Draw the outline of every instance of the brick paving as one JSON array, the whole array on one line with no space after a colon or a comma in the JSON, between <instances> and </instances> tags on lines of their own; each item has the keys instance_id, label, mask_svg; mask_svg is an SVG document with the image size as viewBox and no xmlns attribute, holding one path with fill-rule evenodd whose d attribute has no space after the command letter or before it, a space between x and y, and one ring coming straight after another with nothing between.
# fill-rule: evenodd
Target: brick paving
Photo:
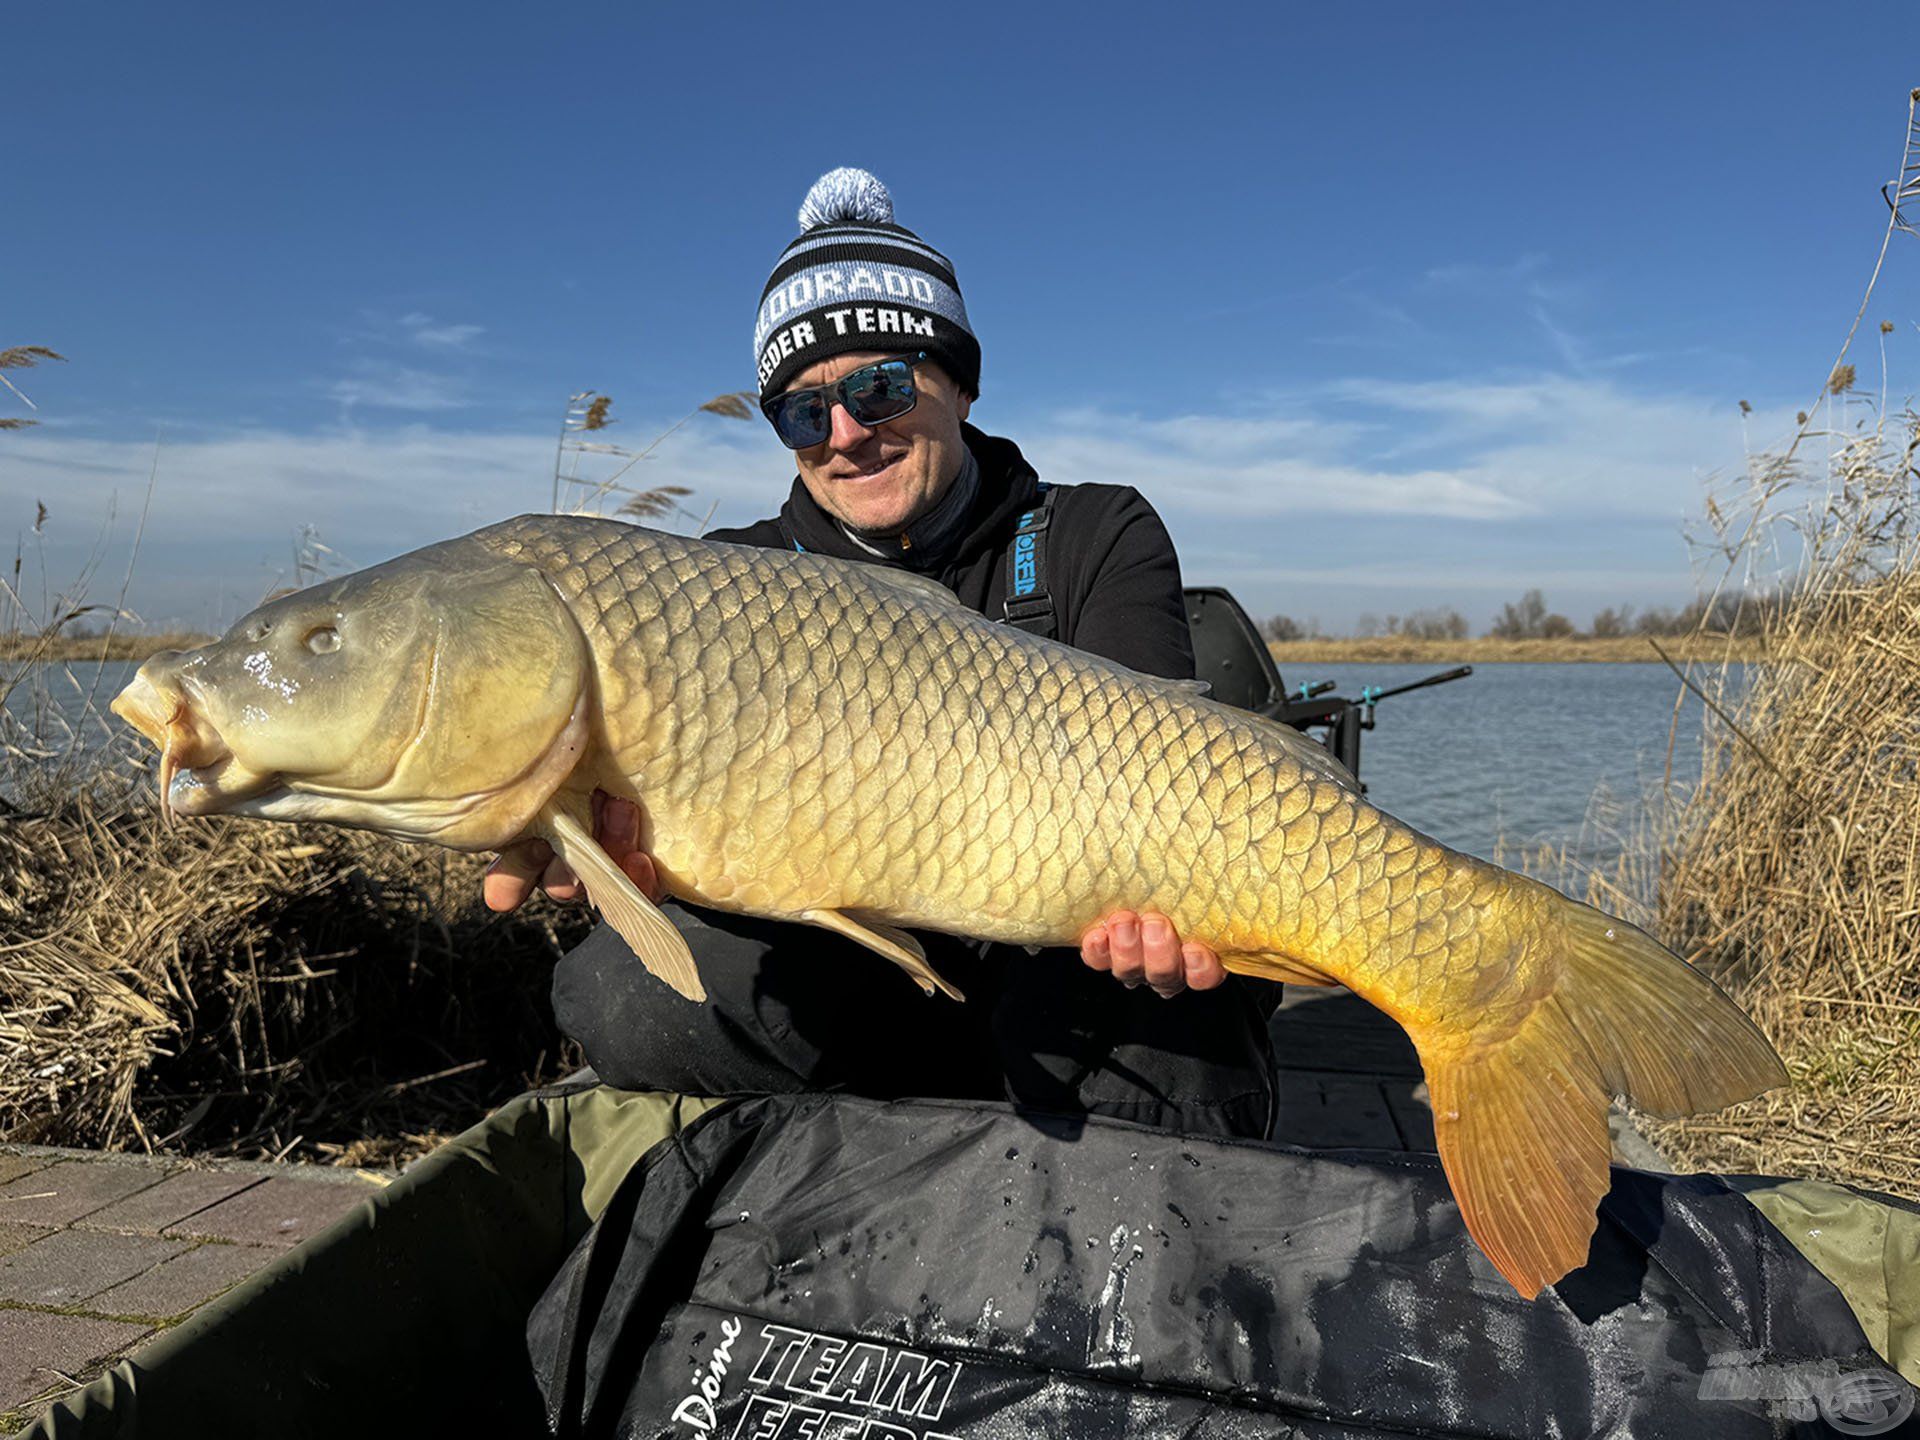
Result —
<instances>
[{"instance_id":1,"label":"brick paving","mask_svg":"<svg viewBox=\"0 0 1920 1440\"><path fill-rule=\"evenodd\" d=\"M93 1298L91 1308L115 1315L165 1318L183 1316L243 1280L276 1257L279 1252L265 1247L205 1242Z\"/></svg>"},{"instance_id":2,"label":"brick paving","mask_svg":"<svg viewBox=\"0 0 1920 1440\"><path fill-rule=\"evenodd\" d=\"M95 1234L79 1229L60 1230L0 1260L0 1299L52 1307L71 1306L147 1271L187 1249L190 1242L141 1235Z\"/></svg>"},{"instance_id":3,"label":"brick paving","mask_svg":"<svg viewBox=\"0 0 1920 1440\"><path fill-rule=\"evenodd\" d=\"M21 1429L49 1402L94 1375L324 1228L379 1187L347 1173L295 1165L193 1164L128 1156L0 1147L0 1435Z\"/></svg>"},{"instance_id":4,"label":"brick paving","mask_svg":"<svg viewBox=\"0 0 1920 1440\"><path fill-rule=\"evenodd\" d=\"M156 1167L75 1159L61 1161L0 1186L0 1214L7 1222L60 1227L153 1185L165 1177L166 1172Z\"/></svg>"},{"instance_id":5,"label":"brick paving","mask_svg":"<svg viewBox=\"0 0 1920 1440\"><path fill-rule=\"evenodd\" d=\"M0 1153L0 1185L6 1185L15 1179L39 1169L45 1168L51 1161L47 1159Z\"/></svg>"},{"instance_id":6,"label":"brick paving","mask_svg":"<svg viewBox=\"0 0 1920 1440\"><path fill-rule=\"evenodd\" d=\"M166 1234L217 1238L238 1243L290 1247L328 1227L369 1195L367 1189L337 1185L316 1185L312 1181L273 1177L166 1229Z\"/></svg>"},{"instance_id":7,"label":"brick paving","mask_svg":"<svg viewBox=\"0 0 1920 1440\"><path fill-rule=\"evenodd\" d=\"M78 1379L90 1364L127 1348L149 1332L146 1325L75 1315L0 1308L0 1409L14 1409L52 1389L57 1393L67 1388L66 1380Z\"/></svg>"},{"instance_id":8,"label":"brick paving","mask_svg":"<svg viewBox=\"0 0 1920 1440\"><path fill-rule=\"evenodd\" d=\"M264 1183L262 1176L211 1170L192 1170L176 1173L161 1182L85 1216L76 1223L86 1227L152 1234L179 1224L242 1191Z\"/></svg>"}]
</instances>

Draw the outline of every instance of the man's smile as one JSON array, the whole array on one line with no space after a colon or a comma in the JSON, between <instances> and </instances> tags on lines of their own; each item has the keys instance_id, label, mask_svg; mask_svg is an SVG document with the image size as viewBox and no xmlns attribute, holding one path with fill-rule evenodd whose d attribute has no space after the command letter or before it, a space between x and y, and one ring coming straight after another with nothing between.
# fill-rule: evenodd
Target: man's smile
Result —
<instances>
[{"instance_id":1,"label":"man's smile","mask_svg":"<svg viewBox=\"0 0 1920 1440\"><path fill-rule=\"evenodd\" d=\"M829 479L836 482L865 483L888 477L912 451L904 450L897 454L877 460L870 465L829 474Z\"/></svg>"}]
</instances>

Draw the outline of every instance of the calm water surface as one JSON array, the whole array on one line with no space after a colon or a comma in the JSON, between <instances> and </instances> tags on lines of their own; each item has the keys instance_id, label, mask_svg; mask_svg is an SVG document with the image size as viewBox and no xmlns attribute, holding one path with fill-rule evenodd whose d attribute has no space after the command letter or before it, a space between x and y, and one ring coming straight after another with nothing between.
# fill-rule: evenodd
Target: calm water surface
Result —
<instances>
[{"instance_id":1,"label":"calm water surface","mask_svg":"<svg viewBox=\"0 0 1920 1440\"><path fill-rule=\"evenodd\" d=\"M1698 779L1702 706L1690 693L1675 715L1675 698L1683 689L1671 670L1659 663L1520 664L1477 665L1471 677L1380 701L1376 729L1363 735L1360 772L1374 803L1453 847L1489 858L1541 845L1564 846L1583 863L1603 860L1618 847L1606 829L1585 824L1593 797L1601 791L1623 804L1664 785L1672 730L1672 785L1688 788ZM1303 665L1284 675L1289 686L1332 678L1339 694L1356 695L1364 684L1387 688L1453 667L1447 664Z\"/></svg>"},{"instance_id":2,"label":"calm water surface","mask_svg":"<svg viewBox=\"0 0 1920 1440\"><path fill-rule=\"evenodd\" d=\"M1480 666L1466 679L1380 702L1376 729L1363 735L1361 772L1373 802L1455 848L1488 857L1544 844L1569 847L1584 862L1604 860L1614 843L1608 834L1585 825L1592 797L1602 788L1623 803L1662 783L1678 680L1659 664L1494 664ZM138 668L132 663L66 666L67 675L51 674L44 694L27 684L16 687L6 703L11 727L32 725L36 706L50 706L67 719L80 714L90 691L101 711ZM1331 678L1346 696L1369 684L1387 688L1451 666L1423 665L1303 665L1285 675L1289 686ZM1698 772L1701 705L1690 695L1681 707L1673 751L1673 782L1690 786ZM82 731L95 744L104 732L97 724Z\"/></svg>"}]
</instances>

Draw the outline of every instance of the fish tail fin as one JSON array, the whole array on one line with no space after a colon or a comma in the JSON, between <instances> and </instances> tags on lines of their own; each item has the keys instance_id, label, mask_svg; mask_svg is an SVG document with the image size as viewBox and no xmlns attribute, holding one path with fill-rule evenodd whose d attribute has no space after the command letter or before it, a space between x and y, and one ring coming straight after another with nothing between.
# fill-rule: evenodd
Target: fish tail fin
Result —
<instances>
[{"instance_id":1,"label":"fish tail fin","mask_svg":"<svg viewBox=\"0 0 1920 1440\"><path fill-rule=\"evenodd\" d=\"M1555 982L1517 1026L1493 1038L1454 1030L1413 1036L1426 1070L1440 1156L1469 1233L1501 1274L1527 1299L1585 1262L1596 1222L1595 1212L1610 1183L1609 1101L1616 1094L1640 1109L1665 1118L1719 1109L1785 1083L1785 1070L1764 1034L1713 982L1632 926L1550 891L1533 943L1558 948Z\"/></svg>"}]
</instances>

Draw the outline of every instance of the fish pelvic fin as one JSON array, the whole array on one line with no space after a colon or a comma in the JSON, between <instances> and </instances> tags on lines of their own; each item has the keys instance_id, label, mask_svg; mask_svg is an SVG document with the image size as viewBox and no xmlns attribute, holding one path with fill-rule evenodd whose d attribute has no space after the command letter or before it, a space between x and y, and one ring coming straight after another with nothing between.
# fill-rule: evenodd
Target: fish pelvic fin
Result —
<instances>
[{"instance_id":1,"label":"fish pelvic fin","mask_svg":"<svg viewBox=\"0 0 1920 1440\"><path fill-rule=\"evenodd\" d=\"M663 912L644 894L593 838L586 826L553 803L541 810L536 827L547 837L558 855L578 876L604 919L619 933L650 973L688 1000L703 1002L707 996L686 940Z\"/></svg>"},{"instance_id":2,"label":"fish pelvic fin","mask_svg":"<svg viewBox=\"0 0 1920 1440\"><path fill-rule=\"evenodd\" d=\"M1336 986L1343 983L1306 963L1281 954L1266 952L1220 952L1219 957L1225 970L1263 980L1313 987Z\"/></svg>"},{"instance_id":3,"label":"fish pelvic fin","mask_svg":"<svg viewBox=\"0 0 1920 1440\"><path fill-rule=\"evenodd\" d=\"M920 943L906 931L870 920L856 920L840 910L817 909L804 912L798 917L804 921L840 934L890 960L908 973L929 997L938 991L957 1001L964 1001L965 995L932 968Z\"/></svg>"},{"instance_id":4,"label":"fish pelvic fin","mask_svg":"<svg viewBox=\"0 0 1920 1440\"><path fill-rule=\"evenodd\" d=\"M1499 1273L1526 1299L1585 1262L1596 1226L1596 1209L1611 1184L1608 1106L1616 1094L1641 1110L1668 1117L1720 1109L1786 1082L1785 1070L1764 1034L1714 983L1635 927L1540 887L1549 898L1535 943L1559 947L1553 985L1515 1027L1496 1038L1411 1032L1428 1077L1439 1154L1468 1231Z\"/></svg>"}]
</instances>

